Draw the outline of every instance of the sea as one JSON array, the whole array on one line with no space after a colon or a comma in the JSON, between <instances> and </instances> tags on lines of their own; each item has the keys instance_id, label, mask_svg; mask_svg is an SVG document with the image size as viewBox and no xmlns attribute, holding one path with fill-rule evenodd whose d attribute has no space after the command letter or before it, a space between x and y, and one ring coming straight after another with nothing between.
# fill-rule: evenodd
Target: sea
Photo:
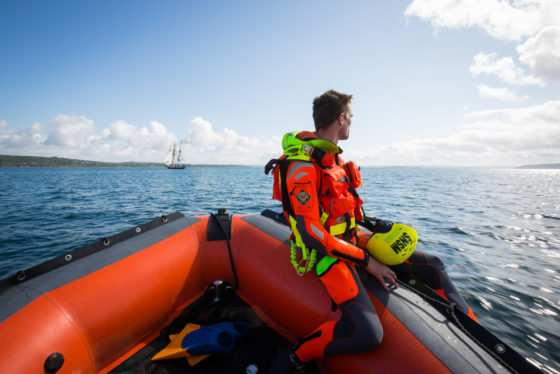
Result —
<instances>
[{"instance_id":1,"label":"sea","mask_svg":"<svg viewBox=\"0 0 560 374\"><path fill-rule=\"evenodd\" d=\"M362 168L363 188L359 189L367 215L412 225L419 234L419 249L441 256L448 272L482 324L546 373L560 373L560 170L460 168ZM175 211L190 215L206 215L222 207L235 214L258 214L265 209L281 211L280 203L271 199L272 177L264 174L263 167L213 166L190 166L183 170L170 170L163 168L0 168L0 279L64 253Z\"/></svg>"}]
</instances>

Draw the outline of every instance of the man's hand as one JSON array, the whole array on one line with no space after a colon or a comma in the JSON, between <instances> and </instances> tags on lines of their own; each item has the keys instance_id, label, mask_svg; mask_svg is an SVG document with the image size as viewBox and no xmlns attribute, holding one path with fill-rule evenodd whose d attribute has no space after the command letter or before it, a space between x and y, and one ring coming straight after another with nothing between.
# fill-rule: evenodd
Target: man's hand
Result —
<instances>
[{"instance_id":1,"label":"man's hand","mask_svg":"<svg viewBox=\"0 0 560 374\"><path fill-rule=\"evenodd\" d=\"M395 272L391 270L388 266L380 262L371 256L370 257L366 269L369 273L377 278L381 284L385 289L385 290L389 291L389 287L387 285L385 280L392 284L396 288L398 288L398 285L396 281L397 278Z\"/></svg>"}]
</instances>

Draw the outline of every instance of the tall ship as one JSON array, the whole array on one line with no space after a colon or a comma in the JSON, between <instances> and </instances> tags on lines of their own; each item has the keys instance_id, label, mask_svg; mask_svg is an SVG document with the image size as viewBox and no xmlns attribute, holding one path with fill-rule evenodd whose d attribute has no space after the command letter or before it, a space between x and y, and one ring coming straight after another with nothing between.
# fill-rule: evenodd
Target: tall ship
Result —
<instances>
[{"instance_id":1,"label":"tall ship","mask_svg":"<svg viewBox=\"0 0 560 374\"><path fill-rule=\"evenodd\" d=\"M168 153L163 163L169 169L185 169L186 164L182 163L181 152L182 152L181 147L182 149L182 141L178 147L175 142L171 145L170 145Z\"/></svg>"}]
</instances>

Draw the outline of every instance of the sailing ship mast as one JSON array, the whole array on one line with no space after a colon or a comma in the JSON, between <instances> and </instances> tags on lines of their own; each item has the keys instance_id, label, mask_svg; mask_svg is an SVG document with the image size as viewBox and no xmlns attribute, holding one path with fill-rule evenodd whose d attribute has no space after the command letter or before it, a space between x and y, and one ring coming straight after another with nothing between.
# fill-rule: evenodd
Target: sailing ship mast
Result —
<instances>
[{"instance_id":1,"label":"sailing ship mast","mask_svg":"<svg viewBox=\"0 0 560 374\"><path fill-rule=\"evenodd\" d=\"M182 163L181 164L182 140L179 147L176 146L176 143L171 144L169 149L168 154L164 161L164 165L169 169L184 169L187 165Z\"/></svg>"}]
</instances>

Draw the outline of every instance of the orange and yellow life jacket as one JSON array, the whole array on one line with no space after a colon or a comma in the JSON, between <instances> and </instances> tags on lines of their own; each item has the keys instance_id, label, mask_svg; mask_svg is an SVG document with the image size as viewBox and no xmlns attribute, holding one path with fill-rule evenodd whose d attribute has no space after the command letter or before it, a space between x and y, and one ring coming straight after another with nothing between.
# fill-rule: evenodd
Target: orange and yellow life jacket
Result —
<instances>
[{"instance_id":1,"label":"orange and yellow life jacket","mask_svg":"<svg viewBox=\"0 0 560 374\"><path fill-rule=\"evenodd\" d=\"M332 236L336 236L344 234L356 227L356 221L363 219L362 202L356 190L361 184L361 172L354 162L345 163L339 155L342 151L339 147L328 141L320 139L312 132L303 131L289 133L285 135L282 142L284 153L280 158L269 162L270 168L272 162L276 164L274 168L274 175L273 198L283 202L284 211L289 214L294 211L288 205L290 200L282 197L283 191L287 192L284 184L286 179L285 174L287 168L292 160L307 161L313 163L317 171L319 182L319 212L322 224Z\"/></svg>"},{"instance_id":2,"label":"orange and yellow life jacket","mask_svg":"<svg viewBox=\"0 0 560 374\"><path fill-rule=\"evenodd\" d=\"M274 177L273 198L282 202L284 213L292 229L293 235L292 240L293 246L292 257L296 256L294 248L303 248L304 259L307 254L297 229L294 210L291 204L286 184L288 168L293 161L305 161L313 164L317 174L317 186L318 206L310 207L317 210L321 223L327 232L334 236L342 237L348 240L356 226L356 222L363 219L362 202L356 190L361 184L361 176L359 168L352 162L345 163L340 156L342 150L332 142L320 139L313 133L305 131L287 133L283 138L282 144L284 153L280 158L271 160L264 169L267 175L272 169ZM309 255L313 260L314 252L311 248ZM300 272L295 262L293 266Z\"/></svg>"}]
</instances>

